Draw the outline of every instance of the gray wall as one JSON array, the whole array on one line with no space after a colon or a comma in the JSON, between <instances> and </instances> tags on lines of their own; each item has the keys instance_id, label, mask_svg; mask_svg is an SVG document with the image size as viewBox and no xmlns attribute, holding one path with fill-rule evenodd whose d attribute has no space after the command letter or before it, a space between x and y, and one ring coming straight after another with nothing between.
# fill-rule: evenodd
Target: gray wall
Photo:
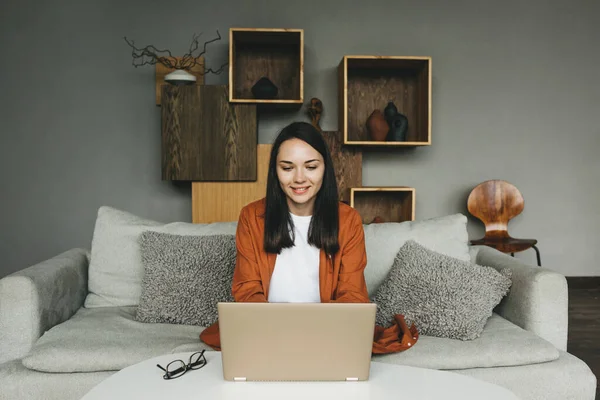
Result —
<instances>
[{"instance_id":1,"label":"gray wall","mask_svg":"<svg viewBox=\"0 0 600 400\"><path fill-rule=\"evenodd\" d=\"M0 6L0 185L0 277L76 246L89 247L98 206L108 205L163 222L191 220L190 187L160 180L160 110L155 104L153 67L132 68L130 50L122 36L134 39L138 45L154 44L181 54L187 51L192 34L202 32L207 40L219 29L224 40L208 47L207 64L217 66L227 59L228 29L233 26L256 27L289 27L305 29L305 98L321 97L326 107L322 128L337 130L337 66L343 54L428 55L433 57L433 146L410 150L372 151L364 155L364 185L413 185L417 192L416 219L466 211L466 195L480 181L497 178L512 181L525 196L525 211L509 226L514 236L538 238L544 266L569 275L600 275L599 211L600 201L600 130L599 126L600 5L599 1L521 0L493 1L486 0L358 1L172 1L41 1L3 0ZM258 141L268 143L285 123L306 117L301 112L261 116ZM472 218L468 228L472 239L482 235L482 224ZM206 77L209 84L227 83L227 74ZM534 252L517 253L518 258L535 263Z\"/></svg>"}]
</instances>

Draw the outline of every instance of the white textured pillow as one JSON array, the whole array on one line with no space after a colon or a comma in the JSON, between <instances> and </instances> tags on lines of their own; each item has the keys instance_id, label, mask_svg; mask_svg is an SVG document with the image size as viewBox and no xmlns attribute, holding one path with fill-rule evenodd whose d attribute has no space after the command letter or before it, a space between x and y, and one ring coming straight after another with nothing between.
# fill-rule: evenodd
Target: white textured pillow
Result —
<instances>
[{"instance_id":1,"label":"white textured pillow","mask_svg":"<svg viewBox=\"0 0 600 400\"><path fill-rule=\"evenodd\" d=\"M417 221L410 221L398 223L378 223L364 225L367 259L367 266L365 270L365 277L369 294L372 297L389 273L398 252L407 240L414 240L432 250L464 261L471 261L468 242L467 219L465 215L458 213L456 214Z\"/></svg>"},{"instance_id":2,"label":"white textured pillow","mask_svg":"<svg viewBox=\"0 0 600 400\"><path fill-rule=\"evenodd\" d=\"M165 224L142 218L133 214L107 206L103 206L99 208L92 241L90 263L88 271L88 293L84 306L89 308L98 307L127 306L138 306L141 293L141 289L144 272L139 241L140 235L145 231L151 231L184 235L198 236L220 234L235 234L237 222L225 222L206 224L199 224L180 222Z\"/></svg>"}]
</instances>

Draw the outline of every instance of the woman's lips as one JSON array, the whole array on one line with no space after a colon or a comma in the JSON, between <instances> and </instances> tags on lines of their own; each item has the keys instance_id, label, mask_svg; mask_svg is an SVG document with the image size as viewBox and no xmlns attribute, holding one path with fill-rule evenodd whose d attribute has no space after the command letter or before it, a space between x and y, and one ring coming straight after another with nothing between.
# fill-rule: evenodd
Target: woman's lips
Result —
<instances>
[{"instance_id":1,"label":"woman's lips","mask_svg":"<svg viewBox=\"0 0 600 400\"><path fill-rule=\"evenodd\" d=\"M303 194L307 192L309 187L303 187L293 188L292 186L292 191L296 194Z\"/></svg>"}]
</instances>

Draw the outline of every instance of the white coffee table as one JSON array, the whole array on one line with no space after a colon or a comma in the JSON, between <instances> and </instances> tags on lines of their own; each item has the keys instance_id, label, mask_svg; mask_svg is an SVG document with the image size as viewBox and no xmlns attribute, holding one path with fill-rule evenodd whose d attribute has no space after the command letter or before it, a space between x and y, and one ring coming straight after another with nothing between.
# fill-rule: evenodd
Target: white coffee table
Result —
<instances>
[{"instance_id":1,"label":"white coffee table","mask_svg":"<svg viewBox=\"0 0 600 400\"><path fill-rule=\"evenodd\" d=\"M164 366L174 359L188 360L191 352L162 355L123 369L100 383L84 396L81 400L126 399L163 400L172 398L183 399L223 399L290 400L294 399L313 400L325 398L350 400L357 399L369 399L378 400L392 398L417 400L422 399L460 399L513 400L518 398L508 389L466 376L449 372L372 362L369 381L353 382L230 382L223 379L222 370L221 353L212 351L204 353L208 364L199 370L193 370L174 380L164 380L162 371L156 367L157 363Z\"/></svg>"}]
</instances>

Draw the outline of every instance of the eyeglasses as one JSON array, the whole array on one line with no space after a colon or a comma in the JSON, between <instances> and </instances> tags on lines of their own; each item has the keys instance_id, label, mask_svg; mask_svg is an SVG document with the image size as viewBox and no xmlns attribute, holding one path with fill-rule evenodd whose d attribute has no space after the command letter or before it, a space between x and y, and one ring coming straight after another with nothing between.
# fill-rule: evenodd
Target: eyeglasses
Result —
<instances>
[{"instance_id":1,"label":"eyeglasses","mask_svg":"<svg viewBox=\"0 0 600 400\"><path fill-rule=\"evenodd\" d=\"M157 367L164 371L163 379L168 380L177 378L185 374L189 370L196 370L201 368L205 366L207 362L204 354L205 350L202 351L194 353L190 356L189 361L187 364L182 360L175 360L169 363L165 368L158 364L157 363Z\"/></svg>"}]
</instances>

